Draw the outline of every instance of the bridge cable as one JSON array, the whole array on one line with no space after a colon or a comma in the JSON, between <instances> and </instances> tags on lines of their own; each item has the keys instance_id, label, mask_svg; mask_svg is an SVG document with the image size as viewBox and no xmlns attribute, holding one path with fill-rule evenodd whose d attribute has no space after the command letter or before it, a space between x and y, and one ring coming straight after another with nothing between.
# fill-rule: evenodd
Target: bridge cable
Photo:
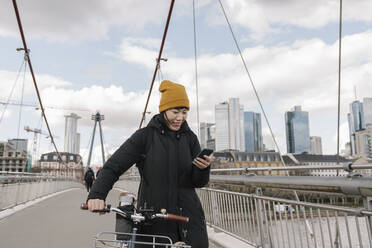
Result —
<instances>
[{"instance_id":1,"label":"bridge cable","mask_svg":"<svg viewBox=\"0 0 372 248\"><path fill-rule=\"evenodd\" d=\"M29 67L32 77L35 88L40 106L44 120L46 125L52 142L59 159L61 163L63 163L66 167L68 172L68 168L66 164L62 159L60 154L55 143L53 136L51 132L47 118L45 112L40 94L36 80L33 69L31 61L29 54L29 50L28 50L24 33L17 5L16 0L12 0L16 16L19 29L21 36L24 49Z\"/></svg>"},{"instance_id":2,"label":"bridge cable","mask_svg":"<svg viewBox=\"0 0 372 248\"><path fill-rule=\"evenodd\" d=\"M196 29L195 10L195 0L193 0L193 23L194 41L194 55L195 73L195 77L196 91L197 109L197 119L198 135L199 139L201 139L200 134L200 128L199 109L199 102L198 83L198 79L197 60L197 55L196 36Z\"/></svg>"},{"instance_id":3,"label":"bridge cable","mask_svg":"<svg viewBox=\"0 0 372 248\"><path fill-rule=\"evenodd\" d=\"M86 148L85 152L80 156L83 158L87 155L89 156L90 145L92 138L93 134L91 133L89 137L89 140L87 145Z\"/></svg>"},{"instance_id":4,"label":"bridge cable","mask_svg":"<svg viewBox=\"0 0 372 248\"><path fill-rule=\"evenodd\" d=\"M102 127L101 128L102 132L101 133L102 140L103 140L102 144L104 151L105 149L106 155L107 157L109 155L108 148L104 145L107 144L105 140L103 131L103 127ZM102 126L102 123L101 125Z\"/></svg>"},{"instance_id":5,"label":"bridge cable","mask_svg":"<svg viewBox=\"0 0 372 248\"><path fill-rule=\"evenodd\" d=\"M338 61L338 103L337 108L338 114L337 119L338 117L337 124L337 158L336 163L338 166L339 162L339 153L340 133L340 108L341 88L341 54L342 34L342 0L340 0L339 13L339 45L338 54L339 52ZM337 248L340 246L339 245L338 241L340 237L340 233L338 225L336 225L335 241L334 242L335 247ZM339 176L339 170L337 170L337 172L336 176Z\"/></svg>"},{"instance_id":6,"label":"bridge cable","mask_svg":"<svg viewBox=\"0 0 372 248\"><path fill-rule=\"evenodd\" d=\"M25 79L27 66L25 64L23 75L22 87L21 92L21 101L19 107L18 125L17 132L17 136L16 149L15 149L17 153L18 147L18 143L20 127L21 123L22 115L24 95ZM27 55L25 53L25 61Z\"/></svg>"},{"instance_id":7,"label":"bridge cable","mask_svg":"<svg viewBox=\"0 0 372 248\"><path fill-rule=\"evenodd\" d=\"M10 93L7 100L4 104L4 108L0 118L0 125L2 121L7 108L10 102L10 100L12 96L16 85L22 69L24 65L25 67L26 65L26 61L23 59L16 76L16 78L14 82Z\"/></svg>"},{"instance_id":8,"label":"bridge cable","mask_svg":"<svg viewBox=\"0 0 372 248\"><path fill-rule=\"evenodd\" d=\"M139 128L141 128L145 117L149 101L156 76L158 69L158 65L159 65L163 49L167 33L172 13L175 0L171 0L170 8L169 10L167 19L163 35L159 53L158 57L156 61L156 64L151 84L146 102L144 110L142 114L141 122L140 123ZM16 0L12 0L14 1Z\"/></svg>"},{"instance_id":9,"label":"bridge cable","mask_svg":"<svg viewBox=\"0 0 372 248\"><path fill-rule=\"evenodd\" d=\"M342 0L340 0L340 4L339 21L339 46L338 53L339 51L338 66L338 112L337 131L337 164L339 164L339 153L340 133L340 108L341 80L341 51L342 31ZM339 172L337 169L337 177L339 173Z\"/></svg>"},{"instance_id":10,"label":"bridge cable","mask_svg":"<svg viewBox=\"0 0 372 248\"><path fill-rule=\"evenodd\" d=\"M36 152L36 157L39 157L40 153L40 147L41 139L41 135L39 135L38 138ZM40 117L40 118L37 126L39 130L42 130L42 126L43 122L42 123L43 118L41 114Z\"/></svg>"}]
</instances>

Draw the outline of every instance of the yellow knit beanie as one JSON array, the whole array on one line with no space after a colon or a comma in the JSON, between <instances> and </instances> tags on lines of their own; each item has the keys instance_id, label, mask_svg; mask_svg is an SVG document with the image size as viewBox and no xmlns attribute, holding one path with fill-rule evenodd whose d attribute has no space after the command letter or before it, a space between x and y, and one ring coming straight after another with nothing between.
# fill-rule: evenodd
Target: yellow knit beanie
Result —
<instances>
[{"instance_id":1,"label":"yellow knit beanie","mask_svg":"<svg viewBox=\"0 0 372 248\"><path fill-rule=\"evenodd\" d=\"M159 106L159 112L162 112L169 109L179 107L185 107L189 109L189 100L184 86L180 84L174 83L170 81L166 80L163 80L160 85L159 90L161 93L161 98Z\"/></svg>"}]
</instances>

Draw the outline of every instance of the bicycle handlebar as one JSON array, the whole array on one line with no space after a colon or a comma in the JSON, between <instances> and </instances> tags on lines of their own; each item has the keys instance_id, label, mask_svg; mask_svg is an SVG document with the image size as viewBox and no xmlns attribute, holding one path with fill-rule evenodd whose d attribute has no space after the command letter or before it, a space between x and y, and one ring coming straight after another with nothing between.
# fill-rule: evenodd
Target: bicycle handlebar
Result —
<instances>
[{"instance_id":1,"label":"bicycle handlebar","mask_svg":"<svg viewBox=\"0 0 372 248\"><path fill-rule=\"evenodd\" d=\"M189 222L189 218L187 217L171 214L154 214L156 215L152 215L155 216L157 218L162 218L174 221L182 222L183 223L187 223Z\"/></svg>"},{"instance_id":2,"label":"bicycle handlebar","mask_svg":"<svg viewBox=\"0 0 372 248\"><path fill-rule=\"evenodd\" d=\"M151 214L151 219L161 218L162 219L166 219L171 221L175 221L184 223L188 223L190 218L182 216L173 214L161 213L156 213L152 215ZM93 212L103 213L114 212L121 214L121 215L126 213L117 208L111 208L111 204L107 204L103 210L94 210ZM82 203L80 207L83 210L88 210L88 206L86 203ZM145 218L141 213L137 213L137 218L142 217L143 217L143 219L141 218L139 219L145 220ZM138 216L138 214L142 215L140 216ZM134 217L134 215L131 216Z\"/></svg>"}]
</instances>

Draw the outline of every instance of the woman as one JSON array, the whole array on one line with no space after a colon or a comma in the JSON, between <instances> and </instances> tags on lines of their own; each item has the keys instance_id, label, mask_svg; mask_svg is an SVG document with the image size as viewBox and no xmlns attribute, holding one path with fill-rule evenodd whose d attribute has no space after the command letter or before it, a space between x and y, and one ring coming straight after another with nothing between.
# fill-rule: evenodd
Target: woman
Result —
<instances>
[{"instance_id":1,"label":"woman","mask_svg":"<svg viewBox=\"0 0 372 248\"><path fill-rule=\"evenodd\" d=\"M204 213L199 199L194 188L204 187L208 182L209 177L211 158L207 156L202 159L196 157L200 150L200 146L196 136L189 127L186 121L189 108L189 101L184 86L168 81L163 81L160 86L161 98L159 108L159 114L155 115L147 126L135 132L110 158L105 164L88 197L88 207L91 211L104 208L104 200L118 178L123 173L135 163L140 171L141 179L138 195L138 207L154 208L157 212L164 207L170 213L183 215L189 217L189 223L184 225L173 222L159 221L150 226L144 226L140 231L141 233L163 235L170 237L174 242L183 240L194 248L208 248L208 241Z\"/></svg>"}]
</instances>

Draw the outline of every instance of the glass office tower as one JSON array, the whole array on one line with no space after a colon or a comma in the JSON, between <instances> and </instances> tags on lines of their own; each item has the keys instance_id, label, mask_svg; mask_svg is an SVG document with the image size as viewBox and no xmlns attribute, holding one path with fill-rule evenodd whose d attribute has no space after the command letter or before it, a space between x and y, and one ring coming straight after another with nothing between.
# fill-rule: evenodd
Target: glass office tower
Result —
<instances>
[{"instance_id":1,"label":"glass office tower","mask_svg":"<svg viewBox=\"0 0 372 248\"><path fill-rule=\"evenodd\" d=\"M287 148L287 153L297 153L297 154L305 152L310 153L310 149L309 120L308 112L301 110L301 106L295 106L292 110L285 113L286 136Z\"/></svg>"},{"instance_id":2,"label":"glass office tower","mask_svg":"<svg viewBox=\"0 0 372 248\"><path fill-rule=\"evenodd\" d=\"M261 115L260 113L248 112L244 112L244 124L245 146L245 151L248 152L259 152L263 151L262 127L261 124Z\"/></svg>"}]
</instances>

